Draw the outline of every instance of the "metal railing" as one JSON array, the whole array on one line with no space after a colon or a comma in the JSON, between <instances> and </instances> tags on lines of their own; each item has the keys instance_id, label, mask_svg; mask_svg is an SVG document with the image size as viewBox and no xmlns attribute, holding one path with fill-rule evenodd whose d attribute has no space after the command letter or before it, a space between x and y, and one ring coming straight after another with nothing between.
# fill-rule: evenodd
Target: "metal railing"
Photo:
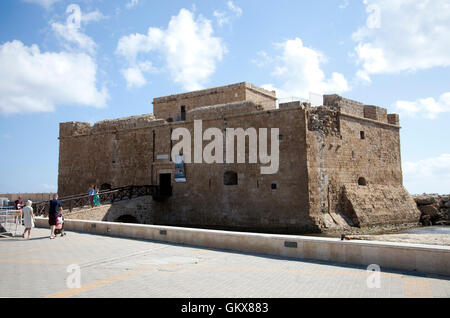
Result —
<instances>
[{"instance_id":1,"label":"metal railing","mask_svg":"<svg viewBox=\"0 0 450 318\"><path fill-rule=\"evenodd\" d=\"M100 203L104 204L107 203L111 203L124 200L129 200L136 197L147 196L152 196L155 201L163 201L171 195L171 191L162 191L158 185L148 185L136 186L128 186L102 191L98 193ZM61 203L64 210L68 210L71 212L75 209L82 209L88 207L94 207L93 201L94 195L84 194L75 195L58 198ZM33 203L33 208L35 215L48 216L50 205L50 201L39 202Z\"/></svg>"},{"instance_id":2,"label":"metal railing","mask_svg":"<svg viewBox=\"0 0 450 318\"><path fill-rule=\"evenodd\" d=\"M12 236L13 237L17 235L22 230L22 214L20 210L8 209L0 209L0 237L8 237Z\"/></svg>"}]
</instances>

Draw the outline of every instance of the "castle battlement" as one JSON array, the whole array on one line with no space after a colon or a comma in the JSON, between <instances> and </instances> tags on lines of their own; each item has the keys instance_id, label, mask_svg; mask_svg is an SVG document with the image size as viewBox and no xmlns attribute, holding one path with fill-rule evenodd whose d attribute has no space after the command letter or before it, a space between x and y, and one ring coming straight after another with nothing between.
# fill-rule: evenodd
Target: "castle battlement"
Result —
<instances>
[{"instance_id":1,"label":"castle battlement","mask_svg":"<svg viewBox=\"0 0 450 318\"><path fill-rule=\"evenodd\" d=\"M275 91L270 91L254 85L245 81L240 83L232 84L228 85L200 90L178 94L174 94L160 97L154 98L153 103L154 104L164 103L177 100L181 100L190 98L217 94L244 88L249 89L273 99L276 99L276 95Z\"/></svg>"},{"instance_id":2,"label":"castle battlement","mask_svg":"<svg viewBox=\"0 0 450 318\"><path fill-rule=\"evenodd\" d=\"M399 118L398 114L388 114L387 109L382 107L370 105L366 105L360 102L345 98L342 97L336 94L331 95L324 95L324 105L340 111L341 113L357 117L369 119L389 124L399 126Z\"/></svg>"},{"instance_id":3,"label":"castle battlement","mask_svg":"<svg viewBox=\"0 0 450 318\"><path fill-rule=\"evenodd\" d=\"M264 110L276 109L276 101L277 99L275 91L269 91L246 82L242 82L235 84L229 85L202 90L191 92L155 98L153 101L153 112L156 118L160 119L164 119L170 122L185 121L187 113L194 109L207 106L211 106L250 101L261 106Z\"/></svg>"},{"instance_id":4,"label":"castle battlement","mask_svg":"<svg viewBox=\"0 0 450 318\"><path fill-rule=\"evenodd\" d=\"M309 120L311 124L312 130L320 130L320 125L328 126L327 122L331 121L336 122L339 115L347 116L368 121L375 121L381 123L395 126L399 125L399 114L388 114L386 109L378 106L368 105L333 94L335 95L325 95L323 105L319 107L313 107L308 103L296 101L287 103L281 103L278 110L272 107L266 108L264 103L259 100L255 101L250 98L250 100L239 101L203 106L194 106L189 110L185 110L184 120L178 118L177 122L187 122L195 120L200 120L217 119L231 116L235 116L254 113L268 110L275 111L290 109L299 109L308 110ZM98 122L93 125L86 122L68 122L60 124L60 138L123 131L135 129L140 129L164 125L173 122L173 120L160 118L159 120L154 114L143 114L115 119L105 120ZM254 85L244 82L217 88L159 98L155 98L155 101L180 100L191 97L203 97L209 94L214 94L235 89L251 89L255 91L264 90L256 88ZM218 100L223 99L227 100L227 96L223 96ZM320 114L321 119L317 121L317 114ZM272 97L276 95L269 95Z\"/></svg>"},{"instance_id":5,"label":"castle battlement","mask_svg":"<svg viewBox=\"0 0 450 318\"><path fill-rule=\"evenodd\" d=\"M104 120L96 123L92 126L90 123L84 122L72 122L60 123L60 138L65 137L70 137L111 132L124 131L132 129L146 128L166 123L162 120L158 120L151 114L145 114L143 115L139 115L108 120Z\"/></svg>"}]
</instances>

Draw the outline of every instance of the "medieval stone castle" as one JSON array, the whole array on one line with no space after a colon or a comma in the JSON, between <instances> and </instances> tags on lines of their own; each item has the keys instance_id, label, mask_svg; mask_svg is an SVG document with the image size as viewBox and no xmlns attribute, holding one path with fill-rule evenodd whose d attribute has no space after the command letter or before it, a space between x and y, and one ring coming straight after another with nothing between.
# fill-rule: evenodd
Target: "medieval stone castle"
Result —
<instances>
[{"instance_id":1,"label":"medieval stone castle","mask_svg":"<svg viewBox=\"0 0 450 318\"><path fill-rule=\"evenodd\" d=\"M157 185L166 196L164 200L154 201L150 212L154 224L281 233L306 233L338 228L419 223L420 214L414 201L402 185L399 118L397 114L387 114L387 109L367 105L335 95L324 95L323 106L313 107L308 103L294 102L277 104L276 93L244 82L237 84L157 98L153 100L154 114L143 115L99 122L92 126L88 123L72 122L60 124L60 143L58 191L61 196L85 193L89 184L98 184L107 189L131 185ZM203 129L218 128L224 131L228 128L279 128L279 168L276 174L260 174L261 163L184 163L184 182L175 179L175 164L170 153L173 147L172 132L179 127L186 128L194 135L195 120L202 120Z\"/></svg>"}]
</instances>

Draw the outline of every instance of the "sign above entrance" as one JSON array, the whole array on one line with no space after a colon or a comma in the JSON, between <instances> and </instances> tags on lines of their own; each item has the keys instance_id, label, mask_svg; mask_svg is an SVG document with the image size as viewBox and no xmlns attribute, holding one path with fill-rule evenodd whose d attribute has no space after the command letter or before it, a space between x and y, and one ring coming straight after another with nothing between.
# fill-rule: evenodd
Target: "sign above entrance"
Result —
<instances>
[{"instance_id":1,"label":"sign above entrance","mask_svg":"<svg viewBox=\"0 0 450 318\"><path fill-rule=\"evenodd\" d=\"M186 179L184 165L184 155L176 155L175 158L175 181L178 182L186 182Z\"/></svg>"},{"instance_id":2,"label":"sign above entrance","mask_svg":"<svg viewBox=\"0 0 450 318\"><path fill-rule=\"evenodd\" d=\"M157 155L157 159L160 160L167 160L169 159L169 155L165 154L161 155Z\"/></svg>"}]
</instances>

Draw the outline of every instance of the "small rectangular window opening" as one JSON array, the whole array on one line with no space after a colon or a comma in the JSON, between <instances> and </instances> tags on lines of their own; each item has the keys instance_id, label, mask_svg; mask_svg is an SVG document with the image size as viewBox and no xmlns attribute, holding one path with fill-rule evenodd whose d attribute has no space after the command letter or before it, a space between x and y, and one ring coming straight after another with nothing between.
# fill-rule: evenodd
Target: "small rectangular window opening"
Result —
<instances>
[{"instance_id":1,"label":"small rectangular window opening","mask_svg":"<svg viewBox=\"0 0 450 318\"><path fill-rule=\"evenodd\" d=\"M365 133L366 132L362 131L360 133L360 137L363 141L365 138Z\"/></svg>"},{"instance_id":2,"label":"small rectangular window opening","mask_svg":"<svg viewBox=\"0 0 450 318\"><path fill-rule=\"evenodd\" d=\"M185 106L181 106L181 121L186 121L186 108Z\"/></svg>"},{"instance_id":3,"label":"small rectangular window opening","mask_svg":"<svg viewBox=\"0 0 450 318\"><path fill-rule=\"evenodd\" d=\"M230 186L237 185L238 185L238 175L236 172L230 171L226 171L228 172L225 172L223 180L224 180L224 185Z\"/></svg>"}]
</instances>

